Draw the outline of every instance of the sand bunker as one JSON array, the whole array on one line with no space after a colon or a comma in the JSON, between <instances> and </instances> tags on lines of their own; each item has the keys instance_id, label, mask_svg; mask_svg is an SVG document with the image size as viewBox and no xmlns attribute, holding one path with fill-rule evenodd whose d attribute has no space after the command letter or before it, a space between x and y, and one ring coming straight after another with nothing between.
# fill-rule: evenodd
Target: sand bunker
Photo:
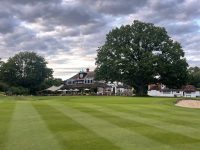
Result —
<instances>
[{"instance_id":1,"label":"sand bunker","mask_svg":"<svg viewBox=\"0 0 200 150\"><path fill-rule=\"evenodd\" d=\"M192 108L200 108L200 100L181 100L179 101L174 105L178 106Z\"/></svg>"}]
</instances>

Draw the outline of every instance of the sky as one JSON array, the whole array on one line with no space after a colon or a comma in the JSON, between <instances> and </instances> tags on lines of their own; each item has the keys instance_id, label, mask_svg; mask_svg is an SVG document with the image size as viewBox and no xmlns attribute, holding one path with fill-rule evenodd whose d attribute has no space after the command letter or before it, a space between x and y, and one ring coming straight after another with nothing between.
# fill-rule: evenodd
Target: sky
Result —
<instances>
[{"instance_id":1,"label":"sky","mask_svg":"<svg viewBox=\"0 0 200 150\"><path fill-rule=\"evenodd\" d=\"M169 35L175 40L181 43L187 60L190 66L200 66L200 0L0 0L0 57L5 61L10 57L21 51L33 51L44 57L48 63L48 67L53 68L54 72L54 77L66 79L75 74L82 69L89 68L94 71L95 66L96 50L104 44L107 33L114 28L122 25L131 24L135 20L139 20L144 22L153 23L157 26L165 27Z\"/></svg>"}]
</instances>

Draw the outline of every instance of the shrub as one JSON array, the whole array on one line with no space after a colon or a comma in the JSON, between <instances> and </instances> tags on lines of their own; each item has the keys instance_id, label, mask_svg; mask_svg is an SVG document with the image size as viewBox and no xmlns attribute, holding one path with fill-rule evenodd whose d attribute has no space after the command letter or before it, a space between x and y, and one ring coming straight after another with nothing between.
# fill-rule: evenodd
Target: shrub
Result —
<instances>
[{"instance_id":1,"label":"shrub","mask_svg":"<svg viewBox=\"0 0 200 150\"><path fill-rule=\"evenodd\" d=\"M0 81L0 91L3 92L7 91L9 86L5 83Z\"/></svg>"},{"instance_id":2,"label":"shrub","mask_svg":"<svg viewBox=\"0 0 200 150\"><path fill-rule=\"evenodd\" d=\"M21 87L13 87L15 86L11 87L7 90L6 94L9 95L28 95L29 94L29 90L25 88Z\"/></svg>"}]
</instances>

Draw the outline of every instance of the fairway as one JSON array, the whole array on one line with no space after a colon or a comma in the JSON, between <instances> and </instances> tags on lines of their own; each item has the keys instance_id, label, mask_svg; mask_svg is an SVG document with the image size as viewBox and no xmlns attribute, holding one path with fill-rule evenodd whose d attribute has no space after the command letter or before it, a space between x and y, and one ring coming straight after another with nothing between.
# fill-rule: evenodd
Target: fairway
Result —
<instances>
[{"instance_id":1,"label":"fairway","mask_svg":"<svg viewBox=\"0 0 200 150\"><path fill-rule=\"evenodd\" d=\"M0 150L121 150L194 150L200 150L200 109L181 108L174 105L176 98L158 98L148 97L144 98L140 97L125 97L83 96L78 97L74 96L52 97L12 97L0 96Z\"/></svg>"}]
</instances>

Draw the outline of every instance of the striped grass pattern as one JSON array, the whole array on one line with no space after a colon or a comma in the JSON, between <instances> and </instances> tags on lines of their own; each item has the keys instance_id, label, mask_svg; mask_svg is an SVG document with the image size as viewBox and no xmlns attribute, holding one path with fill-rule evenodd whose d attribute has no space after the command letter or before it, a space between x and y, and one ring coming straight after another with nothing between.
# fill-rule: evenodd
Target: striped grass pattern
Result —
<instances>
[{"instance_id":1,"label":"striped grass pattern","mask_svg":"<svg viewBox=\"0 0 200 150\"><path fill-rule=\"evenodd\" d=\"M200 144L200 109L195 109L183 108L174 106L175 98L155 98L121 97L74 97L1 97L0 99L0 150L189 150L199 150Z\"/></svg>"}]
</instances>

